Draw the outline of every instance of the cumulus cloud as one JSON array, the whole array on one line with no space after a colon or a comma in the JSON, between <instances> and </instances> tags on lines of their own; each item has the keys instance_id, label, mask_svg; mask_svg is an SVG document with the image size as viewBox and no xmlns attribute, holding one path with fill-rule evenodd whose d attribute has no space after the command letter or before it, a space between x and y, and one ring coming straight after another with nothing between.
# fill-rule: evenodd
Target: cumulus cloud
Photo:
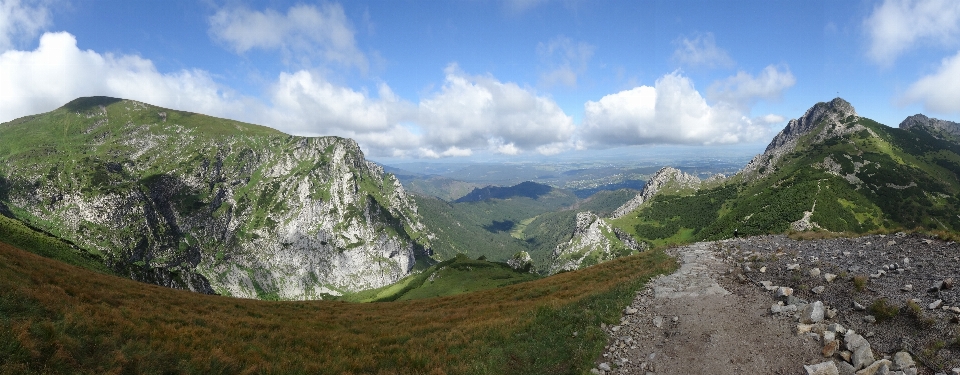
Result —
<instances>
[{"instance_id":1,"label":"cumulus cloud","mask_svg":"<svg viewBox=\"0 0 960 375\"><path fill-rule=\"evenodd\" d=\"M401 124L416 117L416 109L414 105L398 98L386 84L380 84L376 99L366 93L333 84L320 75L304 70L293 73L281 73L269 93L271 107L262 121L289 133L305 135L335 135L352 138L379 154L389 154L418 148L420 138L409 128Z\"/></svg>"},{"instance_id":2,"label":"cumulus cloud","mask_svg":"<svg viewBox=\"0 0 960 375\"><path fill-rule=\"evenodd\" d=\"M185 70L169 73L158 72L152 61L133 55L102 54L91 50L79 50L74 35L62 33L44 33L37 48L31 51L7 51L0 54L0 123L22 116L50 111L77 97L103 95L137 100L164 107L207 114L267 125L289 133L308 136L335 135L356 139L370 155L436 157L467 156L480 149L511 155L524 152L557 153L570 147L570 139L575 127L571 118L564 113L554 101L513 83L504 83L491 76L473 76L462 73L456 65L447 67L444 85L419 103L412 103L399 98L386 83L380 83L373 94L332 83L319 73L306 70L279 74L275 82L268 87L263 100L240 96L216 83L207 72L200 70Z\"/></svg>"},{"instance_id":3,"label":"cumulus cloud","mask_svg":"<svg viewBox=\"0 0 960 375\"><path fill-rule=\"evenodd\" d=\"M437 92L420 102L418 121L424 132L424 141L433 149L446 149L450 147L475 149L480 148L489 148L501 153L513 154L523 150L537 150L547 152L562 148L568 142L575 129L573 122L552 99L538 95L530 89L523 88L514 83L504 83L490 76L471 76L464 73L454 64L445 69L446 77L443 87Z\"/></svg>"},{"instance_id":4,"label":"cumulus cloud","mask_svg":"<svg viewBox=\"0 0 960 375\"><path fill-rule=\"evenodd\" d=\"M221 9L209 18L211 35L238 53L243 53L253 49L278 50L301 58L318 55L326 61L366 70L368 66L368 59L358 48L354 37L355 33L340 4L328 3L318 7L311 5L299 5L292 7L284 14L271 9L260 11L239 7Z\"/></svg>"},{"instance_id":5,"label":"cumulus cloud","mask_svg":"<svg viewBox=\"0 0 960 375\"><path fill-rule=\"evenodd\" d=\"M868 56L881 65L889 65L902 53L915 45L925 43L947 46L956 45L960 40L960 2L953 0L886 0L881 4L875 7L872 12L864 21L864 26L869 38Z\"/></svg>"},{"instance_id":6,"label":"cumulus cloud","mask_svg":"<svg viewBox=\"0 0 960 375\"><path fill-rule=\"evenodd\" d=\"M50 17L49 12L42 2L35 1L7 0L0 0L0 52L16 47L19 42L27 40L31 40L50 23Z\"/></svg>"},{"instance_id":7,"label":"cumulus cloud","mask_svg":"<svg viewBox=\"0 0 960 375\"><path fill-rule=\"evenodd\" d=\"M542 62L548 69L540 75L540 82L542 86L551 87L561 85L576 88L578 75L586 71L588 63L593 54L595 48L587 43L583 42L575 42L564 36L559 36L546 43L538 43L537 52Z\"/></svg>"},{"instance_id":8,"label":"cumulus cloud","mask_svg":"<svg viewBox=\"0 0 960 375\"><path fill-rule=\"evenodd\" d=\"M770 100L779 98L784 90L794 85L796 81L788 67L768 65L757 77L740 70L735 76L713 83L707 90L707 96L711 101L727 103L741 110L747 110L760 100Z\"/></svg>"},{"instance_id":9,"label":"cumulus cloud","mask_svg":"<svg viewBox=\"0 0 960 375\"><path fill-rule=\"evenodd\" d=\"M943 59L939 68L933 73L923 77L909 87L901 100L905 103L922 103L925 109L943 113L960 113L960 51L953 56Z\"/></svg>"},{"instance_id":10,"label":"cumulus cloud","mask_svg":"<svg viewBox=\"0 0 960 375\"><path fill-rule=\"evenodd\" d=\"M229 93L218 86L205 71L185 70L168 74L159 73L151 61L136 56L126 55L100 54L90 50L84 51L77 48L75 37L68 32L46 33L40 38L39 46L33 51L10 50L0 54L0 122L23 116L52 110L77 97L99 95L113 96L143 101L158 105L215 115L243 113L247 106L239 101L231 100Z\"/></svg>"},{"instance_id":11,"label":"cumulus cloud","mask_svg":"<svg viewBox=\"0 0 960 375\"><path fill-rule=\"evenodd\" d=\"M654 86L641 86L605 96L598 101L588 101L585 105L584 121L581 134L586 142L600 146L640 145L645 144L688 144L693 145L728 144L753 141L767 137L769 116L755 120L749 118L736 107L722 101L710 106L696 89L690 79L675 71L658 79Z\"/></svg>"},{"instance_id":12,"label":"cumulus cloud","mask_svg":"<svg viewBox=\"0 0 960 375\"><path fill-rule=\"evenodd\" d=\"M729 56L726 51L716 46L714 34L710 33L697 34L694 38L680 37L673 42L677 47L672 57L676 62L682 65L692 67L706 67L710 68L721 67L732 67L735 63Z\"/></svg>"}]
</instances>

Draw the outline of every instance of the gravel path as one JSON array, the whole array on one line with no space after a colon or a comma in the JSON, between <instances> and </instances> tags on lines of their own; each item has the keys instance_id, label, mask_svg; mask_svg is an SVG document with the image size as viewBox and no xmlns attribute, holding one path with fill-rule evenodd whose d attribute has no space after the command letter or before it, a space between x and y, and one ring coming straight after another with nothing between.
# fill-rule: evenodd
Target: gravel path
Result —
<instances>
[{"instance_id":1,"label":"gravel path","mask_svg":"<svg viewBox=\"0 0 960 375\"><path fill-rule=\"evenodd\" d=\"M763 236L693 244L667 250L681 262L677 272L652 280L625 310L618 326L603 326L610 336L610 344L591 372L610 374L683 374L700 373L723 374L806 374L804 366L831 363L843 368L842 347L833 356L824 357L821 350L828 344L826 335L799 332L800 310L777 312L785 304L795 304L801 311L806 304L821 301L829 314L817 330L834 323L863 335L869 343L878 364L885 359L892 361L900 351L916 359L919 374L960 372L960 288L952 288L954 278L960 283L960 245L920 235L900 234L798 241L781 235ZM793 295L778 305L774 295L776 286L791 288ZM871 306L883 299L891 315L882 318ZM836 335L841 345L847 345L847 338ZM921 311L909 307L908 300L913 300ZM858 288L855 277L863 284Z\"/></svg>"}]
</instances>

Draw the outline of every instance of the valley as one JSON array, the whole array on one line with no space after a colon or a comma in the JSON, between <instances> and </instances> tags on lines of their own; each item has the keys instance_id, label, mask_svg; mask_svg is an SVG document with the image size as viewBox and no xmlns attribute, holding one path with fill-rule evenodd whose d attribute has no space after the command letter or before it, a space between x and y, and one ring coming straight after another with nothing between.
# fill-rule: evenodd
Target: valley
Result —
<instances>
[{"instance_id":1,"label":"valley","mask_svg":"<svg viewBox=\"0 0 960 375\"><path fill-rule=\"evenodd\" d=\"M678 166L569 162L536 164L412 163L385 166L368 161L355 141L336 137L295 137L267 128L113 98L79 98L57 110L0 124L0 329L2 372L145 372L223 372L422 373L573 373L614 371L609 361L597 362L598 355L630 353L611 327L619 321L639 325L624 310L653 277L674 272L678 247L712 248L730 264L713 266L729 282L748 284L755 264L783 260L784 254L739 253L745 248L765 250L771 234L802 238L901 238L954 240L960 228L960 146L956 139L960 125L917 115L892 128L861 116L842 98L816 104L784 128L761 154L736 166L732 160L712 158L677 161ZM808 260L852 284L861 274L836 258L847 251L869 259L891 255L885 249L837 240L841 247ZM806 278L780 273L783 264L768 263L778 283L796 288L807 299ZM917 352L930 360L957 364L954 354ZM937 269L927 251L917 251L913 262ZM718 302L723 313L738 313L736 306ZM878 341L887 355L896 348L889 341ZM939 253L955 251L949 243L938 242ZM694 282L676 287L703 289ZM936 314L937 319L948 321L951 313ZM620 360L616 369L635 368Z\"/></svg>"}]
</instances>

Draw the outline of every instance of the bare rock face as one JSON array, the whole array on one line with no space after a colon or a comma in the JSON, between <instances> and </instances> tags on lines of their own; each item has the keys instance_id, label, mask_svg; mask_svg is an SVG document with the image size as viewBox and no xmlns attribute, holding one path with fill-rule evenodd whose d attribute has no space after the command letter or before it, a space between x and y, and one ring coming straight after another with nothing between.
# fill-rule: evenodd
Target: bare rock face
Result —
<instances>
[{"instance_id":1,"label":"bare rock face","mask_svg":"<svg viewBox=\"0 0 960 375\"><path fill-rule=\"evenodd\" d=\"M608 223L591 212L579 212L577 216L575 229L573 238L567 242L559 244L551 256L553 262L549 269L551 274L562 271L575 270L587 265L597 263L615 258L616 246L611 237L615 237L614 229Z\"/></svg>"},{"instance_id":2,"label":"bare rock face","mask_svg":"<svg viewBox=\"0 0 960 375\"><path fill-rule=\"evenodd\" d=\"M928 117L922 114L916 114L905 119L899 124L899 128L905 130L909 130L920 127L921 128L925 128L935 135L947 135L956 137L960 136L960 123L937 119Z\"/></svg>"},{"instance_id":3,"label":"bare rock face","mask_svg":"<svg viewBox=\"0 0 960 375\"><path fill-rule=\"evenodd\" d=\"M697 189L701 185L701 181L698 177L683 172L675 168L669 167L664 167L654 174L641 191L632 199L614 211L610 218L616 219L634 210L660 192L665 189L672 189L676 190L685 189Z\"/></svg>"},{"instance_id":4,"label":"bare rock face","mask_svg":"<svg viewBox=\"0 0 960 375\"><path fill-rule=\"evenodd\" d=\"M811 142L818 142L831 138L864 130L871 131L861 125L841 126L842 124L852 122L859 118L858 114L850 103L840 98L836 98L831 101L818 103L809 109L801 118L790 120L788 124L768 145L764 153L753 158L739 173L748 178L761 178L773 172L773 168L784 155L794 150L801 138L817 129L821 130L812 137Z\"/></svg>"},{"instance_id":5,"label":"bare rock face","mask_svg":"<svg viewBox=\"0 0 960 375\"><path fill-rule=\"evenodd\" d=\"M356 141L337 137L298 137L251 125L159 108L135 101L92 98L109 104L90 107L70 104L48 115L64 117L70 133L61 131L60 142L75 148L74 155L63 152L36 157L36 151L4 157L5 173L11 184L5 203L19 218L101 255L114 271L140 281L201 292L262 299L308 299L388 285L411 273L417 251L428 252L425 230L415 205L395 177L384 173L381 167L366 160ZM4 132L16 132L19 126L45 127L43 114L4 128Z\"/></svg>"}]
</instances>

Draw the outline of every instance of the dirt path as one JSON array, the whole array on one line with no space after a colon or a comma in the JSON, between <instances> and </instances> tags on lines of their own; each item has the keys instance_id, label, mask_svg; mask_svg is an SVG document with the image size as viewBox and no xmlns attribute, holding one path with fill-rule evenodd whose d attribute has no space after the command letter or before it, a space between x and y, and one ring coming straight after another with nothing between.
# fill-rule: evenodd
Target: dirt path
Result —
<instances>
[{"instance_id":1,"label":"dirt path","mask_svg":"<svg viewBox=\"0 0 960 375\"><path fill-rule=\"evenodd\" d=\"M699 243L669 250L681 263L679 270L650 282L627 309L620 325L605 327L611 338L611 344L597 363L593 373L622 374L692 374L699 373L722 374L804 374L803 365L823 361L816 344L812 339L794 334L796 323L788 319L778 319L770 315L771 297L750 284L741 284L727 277L732 266L717 258L714 253L718 246L714 243Z\"/></svg>"}]
</instances>

